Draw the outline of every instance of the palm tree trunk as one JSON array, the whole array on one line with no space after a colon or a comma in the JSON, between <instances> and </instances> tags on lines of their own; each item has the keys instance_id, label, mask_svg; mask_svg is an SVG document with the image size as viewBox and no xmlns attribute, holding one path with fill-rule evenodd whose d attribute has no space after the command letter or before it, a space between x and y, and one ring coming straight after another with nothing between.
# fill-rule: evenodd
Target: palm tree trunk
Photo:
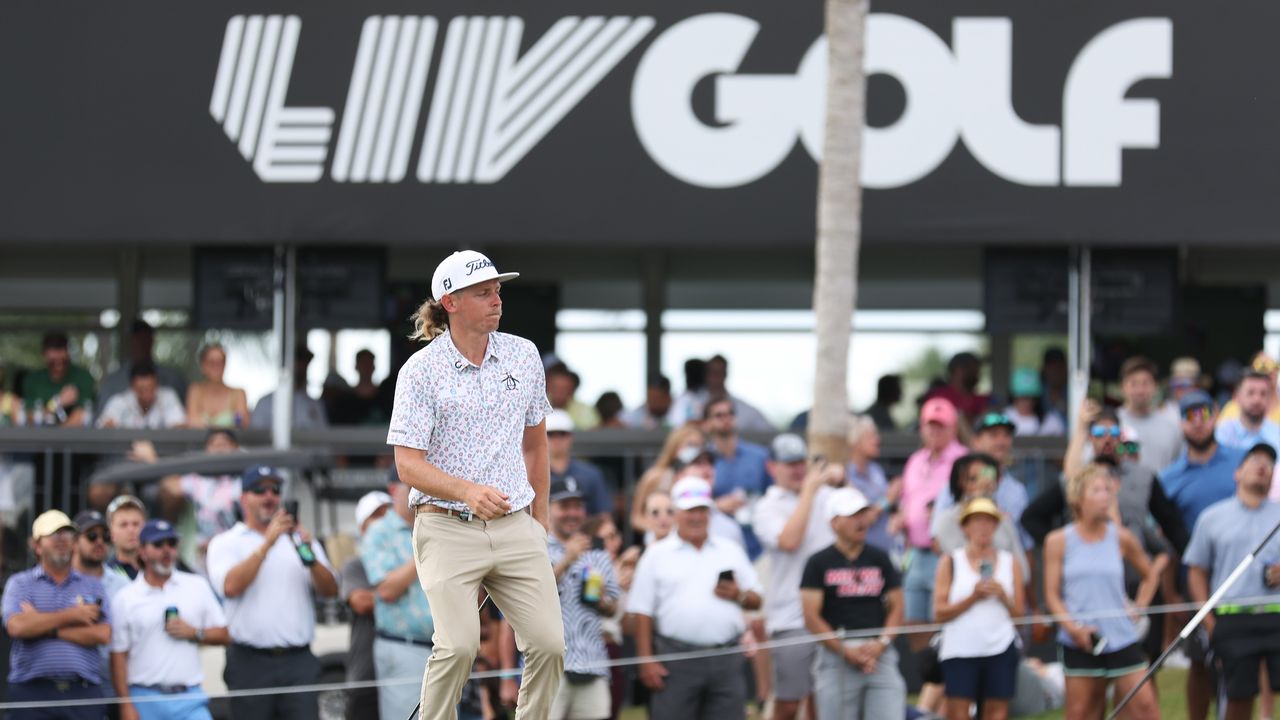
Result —
<instances>
[{"instance_id":1,"label":"palm tree trunk","mask_svg":"<svg viewBox=\"0 0 1280 720\"><path fill-rule=\"evenodd\" d=\"M865 110L864 39L869 0L826 0L826 35L828 47L828 65L823 153L819 168L819 182L814 303L817 341L814 396L808 431L811 453L824 455L830 461L844 463L848 452L845 438L848 421L847 373L853 309L856 303L857 262L861 227L861 155Z\"/></svg>"}]
</instances>

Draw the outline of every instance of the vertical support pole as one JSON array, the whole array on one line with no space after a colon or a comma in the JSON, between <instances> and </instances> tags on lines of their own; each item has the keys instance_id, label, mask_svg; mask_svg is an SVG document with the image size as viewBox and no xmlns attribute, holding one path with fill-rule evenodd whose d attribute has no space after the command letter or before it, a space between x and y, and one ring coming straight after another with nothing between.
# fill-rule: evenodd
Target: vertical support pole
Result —
<instances>
[{"instance_id":1,"label":"vertical support pole","mask_svg":"<svg viewBox=\"0 0 1280 720\"><path fill-rule=\"evenodd\" d=\"M1071 260L1069 270L1069 301L1068 305L1069 343L1068 361L1069 367L1069 413L1070 427L1075 427L1079 409L1088 393L1091 356L1091 287L1091 252L1088 247L1076 246L1071 249Z\"/></svg>"},{"instance_id":2,"label":"vertical support pole","mask_svg":"<svg viewBox=\"0 0 1280 720\"><path fill-rule=\"evenodd\" d=\"M645 255L642 297L646 315L645 334L645 348L646 352L645 379L646 385L649 377L661 371L662 343L662 315L666 308L666 263L667 259L665 251L656 250Z\"/></svg>"},{"instance_id":3,"label":"vertical support pole","mask_svg":"<svg viewBox=\"0 0 1280 720\"><path fill-rule=\"evenodd\" d=\"M274 448L282 450L291 447L291 433L294 385L293 380L295 359L296 331L296 253L294 246L276 245L273 274L273 332L278 354L277 368L278 372L277 385L273 395L272 443Z\"/></svg>"}]
</instances>

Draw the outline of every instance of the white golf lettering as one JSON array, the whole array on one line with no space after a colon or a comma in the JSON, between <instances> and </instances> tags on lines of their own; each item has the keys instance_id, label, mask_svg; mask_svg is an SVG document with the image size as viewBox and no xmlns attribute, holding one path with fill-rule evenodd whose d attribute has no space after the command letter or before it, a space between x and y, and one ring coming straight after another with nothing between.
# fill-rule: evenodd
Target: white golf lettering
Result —
<instances>
[{"instance_id":1,"label":"white golf lettering","mask_svg":"<svg viewBox=\"0 0 1280 720\"><path fill-rule=\"evenodd\" d=\"M1136 82L1172 77L1172 22L1167 18L1135 18L1107 27L1086 43L1072 63L1064 83L1061 125L1031 123L1019 116L1012 90L1014 27L1008 17L954 18L950 46L924 24L902 16L878 13L868 17L865 64L868 75L888 75L901 86L907 99L902 114L887 126L865 128L863 182L870 189L908 186L936 172L961 142L978 163L1002 180L1026 186L1120 186L1125 149L1158 149L1161 109L1155 99L1125 97ZM730 13L711 13L680 20L655 38L639 62L631 89L631 114L638 140L657 165L676 179L704 188L733 188L767 177L801 144L814 159L821 155L826 67L826 39L815 39L793 73L749 74L737 72L763 28L756 20ZM416 178L421 183L494 183L500 181L654 29L653 17L563 17L533 43L522 42L524 23L519 17L456 17L448 23L418 158ZM285 107L301 23L298 16L238 16L228 20L209 111L264 182L318 182L323 176L336 114L330 107ZM373 16L364 22L330 175L335 182L397 183L408 177L413 138L421 123L438 22L434 17ZM711 79L712 125L693 112L694 88Z\"/></svg>"}]
</instances>

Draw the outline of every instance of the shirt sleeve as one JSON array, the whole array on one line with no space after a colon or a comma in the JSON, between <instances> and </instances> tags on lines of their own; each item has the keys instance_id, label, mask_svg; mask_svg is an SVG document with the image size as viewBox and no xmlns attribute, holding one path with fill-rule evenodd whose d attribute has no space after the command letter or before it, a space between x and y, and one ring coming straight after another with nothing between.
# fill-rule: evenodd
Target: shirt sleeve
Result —
<instances>
[{"instance_id":1,"label":"shirt sleeve","mask_svg":"<svg viewBox=\"0 0 1280 720\"><path fill-rule=\"evenodd\" d=\"M633 580L632 587L627 599L627 612L646 615L650 617L654 617L656 605L656 562L651 552L645 552L641 557L638 563Z\"/></svg>"},{"instance_id":2,"label":"shirt sleeve","mask_svg":"<svg viewBox=\"0 0 1280 720\"><path fill-rule=\"evenodd\" d=\"M201 589L201 593L203 605L202 612L203 629L227 627L228 623L222 606L218 601L211 588L206 585Z\"/></svg>"},{"instance_id":3,"label":"shirt sleeve","mask_svg":"<svg viewBox=\"0 0 1280 720\"><path fill-rule=\"evenodd\" d=\"M1183 557L1184 564L1199 567L1207 570L1212 569L1213 546L1210 526L1213 520L1214 513L1207 511L1199 516Z\"/></svg>"},{"instance_id":4,"label":"shirt sleeve","mask_svg":"<svg viewBox=\"0 0 1280 720\"><path fill-rule=\"evenodd\" d=\"M111 631L110 652L129 652L132 648L132 638L130 632L130 628L128 622L119 622L112 625ZM129 614L129 605L126 597L118 604L117 608L122 618L127 618ZM116 599L121 599L118 595Z\"/></svg>"},{"instance_id":5,"label":"shirt sleeve","mask_svg":"<svg viewBox=\"0 0 1280 720\"><path fill-rule=\"evenodd\" d=\"M552 409L546 394L545 370L535 348L530 342L528 350L530 355L529 363L529 374L532 385L530 389L530 402L525 415L525 426L535 426L540 424Z\"/></svg>"},{"instance_id":6,"label":"shirt sleeve","mask_svg":"<svg viewBox=\"0 0 1280 720\"><path fill-rule=\"evenodd\" d=\"M21 602L27 599L28 589L28 576L24 574L12 576L5 585L2 599L0 603L3 614L3 620L6 624L11 617L21 612Z\"/></svg>"},{"instance_id":7,"label":"shirt sleeve","mask_svg":"<svg viewBox=\"0 0 1280 720\"><path fill-rule=\"evenodd\" d=\"M753 515L753 529L757 538L766 549L773 550L778 550L778 539L789 518L777 510L769 495L767 495L757 503Z\"/></svg>"},{"instance_id":8,"label":"shirt sleeve","mask_svg":"<svg viewBox=\"0 0 1280 720\"><path fill-rule=\"evenodd\" d=\"M361 558L357 556L348 561L342 569L342 579L338 597L345 600L356 590L372 589L372 585L368 581Z\"/></svg>"},{"instance_id":9,"label":"shirt sleeve","mask_svg":"<svg viewBox=\"0 0 1280 720\"><path fill-rule=\"evenodd\" d=\"M168 388L164 388L167 392L163 393L166 400L164 404L164 423L166 427L176 427L186 423L186 416L184 408L176 393Z\"/></svg>"},{"instance_id":10,"label":"shirt sleeve","mask_svg":"<svg viewBox=\"0 0 1280 720\"><path fill-rule=\"evenodd\" d=\"M401 369L396 383L392 413L388 433L387 444L408 447L420 450L428 449L434 426L434 403L430 391L428 379L421 370L420 356L415 356Z\"/></svg>"},{"instance_id":11,"label":"shirt sleeve","mask_svg":"<svg viewBox=\"0 0 1280 720\"><path fill-rule=\"evenodd\" d=\"M106 425L109 421L118 426L121 421L122 409L124 405L124 399L121 395L116 395L107 400L99 417L97 423L98 428Z\"/></svg>"},{"instance_id":12,"label":"shirt sleeve","mask_svg":"<svg viewBox=\"0 0 1280 720\"><path fill-rule=\"evenodd\" d=\"M225 597L225 581L230 571L237 564L244 559L245 555L241 555L232 538L229 534L225 533L214 538L209 545L206 558L206 565L211 585L219 597Z\"/></svg>"},{"instance_id":13,"label":"shirt sleeve","mask_svg":"<svg viewBox=\"0 0 1280 720\"><path fill-rule=\"evenodd\" d=\"M805 564L800 584L801 588L816 589L824 589L823 568L821 564L821 551L810 557Z\"/></svg>"}]
</instances>

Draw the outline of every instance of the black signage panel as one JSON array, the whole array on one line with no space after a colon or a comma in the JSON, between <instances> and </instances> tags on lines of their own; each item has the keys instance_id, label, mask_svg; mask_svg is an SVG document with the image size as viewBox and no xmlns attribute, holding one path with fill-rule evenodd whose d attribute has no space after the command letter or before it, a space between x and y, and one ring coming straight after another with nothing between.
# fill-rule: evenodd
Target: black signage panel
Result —
<instances>
[{"instance_id":1,"label":"black signage panel","mask_svg":"<svg viewBox=\"0 0 1280 720\"><path fill-rule=\"evenodd\" d=\"M624 3L470 0L341 2L329 0L178 4L139 0L128 3L7 3L0 6L0 70L6 99L1 121L0 242L103 241L479 245L502 243L809 247L814 240L816 159L821 155L825 61L821 2L781 3L758 0ZM1271 195L1280 182L1280 85L1273 80L1280 63L1280 4L1267 0L1208 3L1189 0L957 0L877 0L867 25L868 121L863 160L866 241L1114 245L1272 243L1280 221Z\"/></svg>"}]
</instances>

